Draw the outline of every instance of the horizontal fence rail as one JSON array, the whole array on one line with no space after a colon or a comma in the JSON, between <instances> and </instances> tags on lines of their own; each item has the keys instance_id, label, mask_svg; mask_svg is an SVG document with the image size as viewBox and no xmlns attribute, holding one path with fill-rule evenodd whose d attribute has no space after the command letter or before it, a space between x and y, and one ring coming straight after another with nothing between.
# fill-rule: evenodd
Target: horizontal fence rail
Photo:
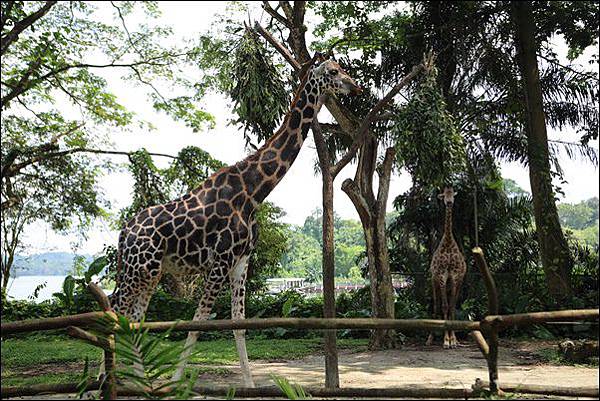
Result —
<instances>
[{"instance_id":1,"label":"horizontal fence rail","mask_svg":"<svg viewBox=\"0 0 600 401\"><path fill-rule=\"evenodd\" d=\"M480 391L488 389L489 383L478 379L472 388L440 387L440 388L412 386L380 388L362 388L350 387L334 389L329 389L318 387L305 387L304 390L313 397L355 397L376 399L400 397L430 398L442 398L465 399L480 396ZM598 397L599 393L598 387L584 387L572 388L550 385L542 385L515 383L502 383L503 391L530 394L540 394L567 397ZM78 383L62 383L58 384L40 384L23 387L10 386L2 388L2 398L8 398L39 395L44 394L65 394L78 392ZM271 386L251 388L235 388L235 398L284 397L284 395L279 388ZM195 386L192 390L201 396L226 397L231 390L229 387ZM131 386L119 386L117 388L119 396L139 396L143 393L138 389ZM100 381L91 381L86 388L86 392L100 389ZM153 392L153 396L164 396L169 394L169 388Z\"/></svg>"},{"instance_id":2,"label":"horizontal fence rail","mask_svg":"<svg viewBox=\"0 0 600 401\"><path fill-rule=\"evenodd\" d=\"M179 321L132 323L133 328L142 326L150 331L157 332L170 330L177 331L208 331L250 329L290 328L296 329L319 330L333 330L348 329L361 330L384 329L411 330L427 330L442 331L446 330L467 331L479 331L486 326L492 325L503 328L549 322L569 320L598 320L599 314L599 309L585 309L506 315L491 315L484 318L482 322L470 321L419 319L382 319L360 318L275 318L231 320ZM2 334L11 334L32 331L38 331L62 329L72 326L88 326L105 316L105 312L92 312L83 314L61 317L2 323L1 328Z\"/></svg>"},{"instance_id":3,"label":"horizontal fence rail","mask_svg":"<svg viewBox=\"0 0 600 401\"><path fill-rule=\"evenodd\" d=\"M184 321L160 322L144 322L142 326L150 331L165 331L170 329L176 331L204 331L283 328L305 330L338 330L345 329L362 330L385 329L408 330L427 330L442 331L446 330L467 331L478 331L492 325L501 328L567 320L598 320L599 309L583 309L548 312L537 312L512 315L497 315L487 316L481 323L461 320L407 319L379 319L357 318L350 319L336 318L332 319L318 318L275 318L263 319ZM72 326L89 326L104 316L106 312L91 312L77 315L2 323L2 334L10 334L37 331L62 329ZM133 323L132 327L139 327L141 323Z\"/></svg>"}]
</instances>

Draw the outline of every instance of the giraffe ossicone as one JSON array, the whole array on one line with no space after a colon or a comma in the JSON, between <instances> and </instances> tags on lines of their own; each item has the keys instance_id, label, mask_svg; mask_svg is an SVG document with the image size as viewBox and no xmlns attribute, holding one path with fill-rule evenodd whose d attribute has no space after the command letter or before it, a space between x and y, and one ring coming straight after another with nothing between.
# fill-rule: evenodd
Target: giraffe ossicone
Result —
<instances>
[{"instance_id":1,"label":"giraffe ossicone","mask_svg":"<svg viewBox=\"0 0 600 401\"><path fill-rule=\"evenodd\" d=\"M257 224L254 211L287 173L298 154L317 112L321 95L327 92L346 94L361 92L352 78L334 60L326 60L318 53L310 62L281 128L257 151L234 165L225 167L216 172L197 188L177 199L142 210L126 224L119 237L117 285L111 299L112 309L135 321L141 320L145 313L150 299L162 275L167 272L175 276L203 275L203 292L193 320L208 319L217 295L228 280L231 286L232 300L232 319L244 319L244 300L248 258L257 241ZM246 350L244 330L237 330L234 334L245 386L253 386ZM173 379L181 379L186 362L198 336L198 332L190 332L182 356L183 362L178 367Z\"/></svg>"},{"instance_id":2,"label":"giraffe ossicone","mask_svg":"<svg viewBox=\"0 0 600 401\"><path fill-rule=\"evenodd\" d=\"M442 238L432 258L430 267L432 284L432 297L434 318L437 318L441 308L441 317L445 320L454 320L456 304L467 268L465 259L452 233L452 215L455 195L457 194L451 186L446 186L441 194L438 195L438 199L443 200L445 208L445 215L444 230ZM444 331L444 348L455 348L458 344L454 331ZM434 337L433 333L430 333L426 343L427 345L431 345Z\"/></svg>"}]
</instances>

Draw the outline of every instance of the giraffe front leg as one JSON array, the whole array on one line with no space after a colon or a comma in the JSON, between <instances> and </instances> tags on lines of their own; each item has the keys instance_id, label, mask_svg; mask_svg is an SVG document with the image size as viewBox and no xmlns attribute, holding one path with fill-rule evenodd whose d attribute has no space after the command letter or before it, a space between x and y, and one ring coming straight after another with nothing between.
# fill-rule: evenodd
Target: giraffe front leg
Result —
<instances>
[{"instance_id":1,"label":"giraffe front leg","mask_svg":"<svg viewBox=\"0 0 600 401\"><path fill-rule=\"evenodd\" d=\"M220 275L221 269L215 269L208 275L206 277L199 305L193 318L196 321L207 320L210 315L213 306L217 296L223 286L225 278ZM199 333L200 332L189 332L176 371L172 377L172 381L177 381L183 378L186 365L196 343Z\"/></svg>"},{"instance_id":2,"label":"giraffe front leg","mask_svg":"<svg viewBox=\"0 0 600 401\"><path fill-rule=\"evenodd\" d=\"M230 276L232 297L231 302L232 320L240 320L245 319L245 289L248 257L244 255L231 272ZM234 330L234 335L242 373L244 386L247 387L255 387L250 369L245 338L245 330Z\"/></svg>"},{"instance_id":3,"label":"giraffe front leg","mask_svg":"<svg viewBox=\"0 0 600 401\"><path fill-rule=\"evenodd\" d=\"M439 298L437 294L439 291L438 291L436 282L433 278L432 281L432 291L433 313L433 317L434 319L439 318L438 302L438 298ZM430 332L430 333L426 342L426 346L429 346L433 344L434 338L434 331Z\"/></svg>"},{"instance_id":4,"label":"giraffe front leg","mask_svg":"<svg viewBox=\"0 0 600 401\"><path fill-rule=\"evenodd\" d=\"M462 282L462 280L454 281L454 279L451 283L449 306L450 320L455 320L456 305L459 292ZM450 348L456 348L459 344L454 331L452 330L450 333Z\"/></svg>"},{"instance_id":5,"label":"giraffe front leg","mask_svg":"<svg viewBox=\"0 0 600 401\"><path fill-rule=\"evenodd\" d=\"M441 301L441 307L443 316L443 320L448 320L449 312L448 297L446 285L446 281L440 284L439 293ZM450 348L450 335L448 330L444 330L444 339L443 348L446 349Z\"/></svg>"}]
</instances>

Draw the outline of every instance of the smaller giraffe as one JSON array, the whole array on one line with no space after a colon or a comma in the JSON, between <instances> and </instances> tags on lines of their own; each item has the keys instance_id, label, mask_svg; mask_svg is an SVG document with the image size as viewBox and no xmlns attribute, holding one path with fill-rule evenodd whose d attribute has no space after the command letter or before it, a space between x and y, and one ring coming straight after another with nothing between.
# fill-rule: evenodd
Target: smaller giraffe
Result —
<instances>
[{"instance_id":1,"label":"smaller giraffe","mask_svg":"<svg viewBox=\"0 0 600 401\"><path fill-rule=\"evenodd\" d=\"M454 320L456 303L467 268L465 259L458 246L452 234L452 214L455 192L451 186L446 186L442 194L438 194L438 199L443 199L445 207L445 219L444 232L441 241L433 255L430 267L432 279L432 294L434 314L434 318L438 317L440 308L443 320ZM454 348L459 344L453 330L444 332L444 348ZM426 344L431 345L433 341L433 333L430 333Z\"/></svg>"}]
</instances>

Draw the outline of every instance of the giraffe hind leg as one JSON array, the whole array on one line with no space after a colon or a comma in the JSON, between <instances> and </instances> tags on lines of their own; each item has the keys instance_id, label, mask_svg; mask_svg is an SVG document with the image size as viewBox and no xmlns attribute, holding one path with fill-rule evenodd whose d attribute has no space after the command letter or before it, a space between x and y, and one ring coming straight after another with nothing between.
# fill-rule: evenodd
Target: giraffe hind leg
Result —
<instances>
[{"instance_id":1,"label":"giraffe hind leg","mask_svg":"<svg viewBox=\"0 0 600 401\"><path fill-rule=\"evenodd\" d=\"M193 318L194 321L208 320L209 317L217 296L221 289L224 283L224 277L222 277L221 270L220 268L216 268L209 273L205 277L202 294L197 309ZM173 381L181 380L184 376L185 368L200 333L190 331L186 340L185 345L175 372L172 378Z\"/></svg>"},{"instance_id":2,"label":"giraffe hind leg","mask_svg":"<svg viewBox=\"0 0 600 401\"><path fill-rule=\"evenodd\" d=\"M160 279L162 272L161 263L162 253L156 252L153 258L145 260L144 264L135 265L124 263L124 269L123 279L118 284L111 301L113 311L124 316L131 322L137 322L141 321L145 314L150 300ZM135 363L133 367L134 374L139 377L144 377L145 373L142 365Z\"/></svg>"}]
</instances>

